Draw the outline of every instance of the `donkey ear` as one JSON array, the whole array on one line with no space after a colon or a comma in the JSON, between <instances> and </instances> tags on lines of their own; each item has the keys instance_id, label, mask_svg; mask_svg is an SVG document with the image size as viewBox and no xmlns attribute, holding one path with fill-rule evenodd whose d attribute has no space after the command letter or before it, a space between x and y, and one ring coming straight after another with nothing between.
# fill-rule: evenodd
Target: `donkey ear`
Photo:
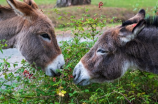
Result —
<instances>
[{"instance_id":1,"label":"donkey ear","mask_svg":"<svg viewBox=\"0 0 158 104\"><path fill-rule=\"evenodd\" d=\"M125 26L130 25L134 23L137 23L141 20L145 18L145 10L143 9L141 9L136 15L126 21L122 23L122 26Z\"/></svg>"},{"instance_id":2,"label":"donkey ear","mask_svg":"<svg viewBox=\"0 0 158 104\"><path fill-rule=\"evenodd\" d=\"M38 15L36 13L34 9L30 6L23 2L15 0L7 0L8 4L9 4L16 14L22 16L27 19L32 20L36 19Z\"/></svg>"},{"instance_id":3,"label":"donkey ear","mask_svg":"<svg viewBox=\"0 0 158 104\"><path fill-rule=\"evenodd\" d=\"M135 35L139 34L140 31L144 28L146 23L144 19L142 20L133 28L132 33Z\"/></svg>"},{"instance_id":4,"label":"donkey ear","mask_svg":"<svg viewBox=\"0 0 158 104\"><path fill-rule=\"evenodd\" d=\"M135 24L129 25L120 29L119 34L120 41L121 45L125 45L126 43L131 41L131 40L135 39L135 38L145 26L145 20L143 19L144 20L139 20L141 21L137 24Z\"/></svg>"},{"instance_id":5,"label":"donkey ear","mask_svg":"<svg viewBox=\"0 0 158 104\"><path fill-rule=\"evenodd\" d=\"M38 9L38 7L36 3L35 4L34 0L22 0L33 8L36 9Z\"/></svg>"}]
</instances>

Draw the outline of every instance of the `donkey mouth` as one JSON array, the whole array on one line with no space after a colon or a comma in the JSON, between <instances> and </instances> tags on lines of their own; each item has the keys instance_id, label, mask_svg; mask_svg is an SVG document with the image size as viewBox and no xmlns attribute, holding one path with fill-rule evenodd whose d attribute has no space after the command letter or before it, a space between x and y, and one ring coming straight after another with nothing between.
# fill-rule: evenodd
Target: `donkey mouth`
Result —
<instances>
[{"instance_id":1,"label":"donkey mouth","mask_svg":"<svg viewBox=\"0 0 158 104\"><path fill-rule=\"evenodd\" d=\"M60 72L55 73L52 69L51 72L51 73L53 77L58 76L62 75L61 74Z\"/></svg>"},{"instance_id":2,"label":"donkey mouth","mask_svg":"<svg viewBox=\"0 0 158 104\"><path fill-rule=\"evenodd\" d=\"M54 61L47 65L47 67L45 69L46 76L47 75L51 77L58 76L62 75L61 74L60 72L62 71L63 66L65 63L64 58L62 54L59 55L53 60Z\"/></svg>"},{"instance_id":3,"label":"donkey mouth","mask_svg":"<svg viewBox=\"0 0 158 104\"><path fill-rule=\"evenodd\" d=\"M86 79L81 79L83 80L79 81L74 80L74 82L76 85L85 86L90 84L90 81Z\"/></svg>"}]
</instances>

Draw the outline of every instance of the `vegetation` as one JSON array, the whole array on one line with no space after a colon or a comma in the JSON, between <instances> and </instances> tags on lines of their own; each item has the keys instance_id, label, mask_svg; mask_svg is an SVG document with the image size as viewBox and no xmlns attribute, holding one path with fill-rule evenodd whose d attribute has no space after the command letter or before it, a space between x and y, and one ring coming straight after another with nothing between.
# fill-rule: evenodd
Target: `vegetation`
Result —
<instances>
[{"instance_id":1,"label":"vegetation","mask_svg":"<svg viewBox=\"0 0 158 104\"><path fill-rule=\"evenodd\" d=\"M92 84L84 87L80 86L76 86L73 82L72 73L73 69L78 62L81 58L94 44L97 39L98 35L101 35L103 30L102 29L107 26L107 20L111 23L115 23L115 17L108 19L101 13L104 12L104 8L101 7L101 11L98 7L97 10L98 11L95 15L91 13L91 8L82 8L82 11L81 17L76 16L71 14L71 15L66 12L63 12L63 9L53 9L54 14L56 14L58 21L67 20L64 24L59 25L60 28L70 27L74 27L72 31L74 38L68 41L61 42L62 46L61 45L62 52L64 55L66 63L60 77L49 77L45 75L42 71L38 71L30 65L24 60L21 61L22 67L17 67L17 63L9 63L8 60L9 57L5 59L0 59L0 103L6 104L10 103L15 104L38 104L42 103L53 104L128 104L126 103L135 104L158 104L158 76L154 74L150 73L143 72L138 70L129 70L123 77L112 82L100 84ZM88 41L82 42L80 40L84 38L92 41ZM0 44L0 50L2 53L2 47L7 46ZM97 4L96 0L92 0L92 4ZM152 9L153 13L157 13L157 9ZM12 70L8 70L12 66L15 68ZM106 0L104 4L109 3L110 1ZM112 3L114 1L116 2L118 0L111 0ZM120 5L123 0L119 0ZM130 2L135 3L134 0ZM148 0L144 0L145 3ZM79 12L81 9L78 8ZM152 4L152 1L149 2ZM2 0L0 1L2 4ZM37 1L38 3L41 1ZM54 1L50 0L48 1ZM62 14L65 13L65 15Z\"/></svg>"},{"instance_id":2,"label":"vegetation","mask_svg":"<svg viewBox=\"0 0 158 104\"><path fill-rule=\"evenodd\" d=\"M157 2L157 0L153 1L145 0L125 0L127 1L123 0L109 0L111 1L107 0L103 0L103 2L105 5L104 6L108 7L112 7L127 8L132 8L136 6L140 8L143 8L141 7L146 8L151 7L155 6L155 5ZM99 4L98 3L98 1L96 0L92 0L92 4L95 5Z\"/></svg>"},{"instance_id":3,"label":"vegetation","mask_svg":"<svg viewBox=\"0 0 158 104\"><path fill-rule=\"evenodd\" d=\"M141 9L141 7L145 8L143 7L151 7L155 6L155 5L157 2L157 0L138 0L140 1L136 0L125 0L127 1L123 0L109 0L111 1L107 0L103 0L104 6L107 7L114 7L129 8L133 8L133 6L138 5ZM38 5L41 4L39 5L47 4L51 4L55 5L55 4L57 0L44 0L46 1L42 0L35 0L35 1ZM98 7L98 0L92 0L92 5L97 5ZM0 4L6 4L6 0L0 0Z\"/></svg>"},{"instance_id":4,"label":"vegetation","mask_svg":"<svg viewBox=\"0 0 158 104\"><path fill-rule=\"evenodd\" d=\"M138 9L139 8L143 8L147 10L151 10L156 4L157 6L157 0L156 1L152 0L153 1L145 0L138 0L140 1L134 0L130 0L126 1L122 0L104 0L102 1L104 5L103 4L102 12L99 12L98 5L98 0L92 0L92 5L82 6L74 6L63 8L58 8L62 16L65 16L69 18L71 15L76 16L77 19L81 18L83 13L84 13L85 9L89 9L88 13L91 18L94 14L98 14L98 19L100 15L105 15L107 19L107 23L110 23L111 18L116 17L114 21L114 22L118 22L118 20L119 20L123 21L128 19L130 17L134 15ZM53 11L57 0L35 0L35 1L39 6L39 7L45 14L49 16L49 17L52 21L54 24L56 28L65 28L65 24L66 24L68 20L64 18L59 21L58 20L59 15L55 13ZM0 4L3 5L7 5L6 0L0 0ZM132 10L134 9L135 11ZM150 14L150 11L149 12Z\"/></svg>"}]
</instances>

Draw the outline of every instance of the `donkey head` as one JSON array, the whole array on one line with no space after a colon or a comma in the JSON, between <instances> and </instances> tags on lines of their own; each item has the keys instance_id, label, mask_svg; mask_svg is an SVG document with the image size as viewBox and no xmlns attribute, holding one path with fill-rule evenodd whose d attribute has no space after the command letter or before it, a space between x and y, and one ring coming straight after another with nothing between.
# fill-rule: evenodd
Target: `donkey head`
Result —
<instances>
[{"instance_id":1,"label":"donkey head","mask_svg":"<svg viewBox=\"0 0 158 104\"><path fill-rule=\"evenodd\" d=\"M38 7L34 1L32 0L24 0L24 2L19 1L15 0L7 0L7 1L10 6L18 16L17 25L18 23L18 21L24 23L21 25L19 25L20 30L16 30L19 32L17 32L15 40L16 40L16 46L29 63L35 63L35 65L45 71L46 75L50 76L54 76L59 74L57 71L57 69L61 69L61 68L65 63L63 56L57 42L55 34L53 25L50 19L45 15L44 15L42 11L38 9Z\"/></svg>"},{"instance_id":2,"label":"donkey head","mask_svg":"<svg viewBox=\"0 0 158 104\"><path fill-rule=\"evenodd\" d=\"M144 25L144 20L140 20L138 24L134 25L133 24L124 26L119 26L115 28L111 29L110 29L100 36L98 40L95 44L86 55L82 57L80 61L76 66L73 72L74 80L75 84L83 85L87 85L94 82L100 82L98 83L110 81L118 78L122 76L130 66L134 66L133 65L132 61L129 60L128 55L125 54L126 45L135 38L138 33L143 29ZM140 15L139 13L136 15Z\"/></svg>"}]
</instances>

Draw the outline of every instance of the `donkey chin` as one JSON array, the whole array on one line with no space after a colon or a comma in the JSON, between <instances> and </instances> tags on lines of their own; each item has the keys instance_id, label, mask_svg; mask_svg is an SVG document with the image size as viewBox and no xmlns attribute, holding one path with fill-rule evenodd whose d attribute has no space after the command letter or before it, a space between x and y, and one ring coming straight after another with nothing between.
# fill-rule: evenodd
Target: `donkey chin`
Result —
<instances>
[{"instance_id":1,"label":"donkey chin","mask_svg":"<svg viewBox=\"0 0 158 104\"><path fill-rule=\"evenodd\" d=\"M61 71L63 66L65 63L64 58L62 54L59 55L55 58L57 59L54 59L52 63L48 64L46 68L45 67L45 71L46 75L53 77L55 76L59 76L60 75L60 71Z\"/></svg>"}]
</instances>

